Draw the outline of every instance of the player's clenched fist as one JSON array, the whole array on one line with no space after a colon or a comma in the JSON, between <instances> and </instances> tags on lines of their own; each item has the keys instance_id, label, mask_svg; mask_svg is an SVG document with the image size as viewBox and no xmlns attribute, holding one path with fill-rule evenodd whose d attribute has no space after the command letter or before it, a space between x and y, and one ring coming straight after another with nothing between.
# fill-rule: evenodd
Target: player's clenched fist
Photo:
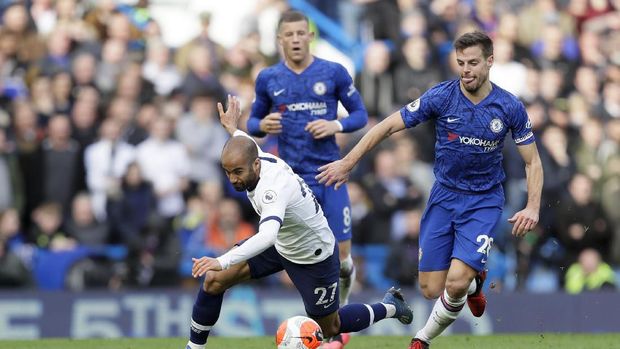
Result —
<instances>
[{"instance_id":1,"label":"player's clenched fist","mask_svg":"<svg viewBox=\"0 0 620 349\"><path fill-rule=\"evenodd\" d=\"M264 117L260 122L260 128L262 132L270 134L276 134L281 133L282 129L281 121L282 117L280 113L272 113Z\"/></svg>"},{"instance_id":2,"label":"player's clenched fist","mask_svg":"<svg viewBox=\"0 0 620 349\"><path fill-rule=\"evenodd\" d=\"M337 122L338 121L333 121L321 119L317 119L308 123L305 128L305 130L311 133L315 139L319 139L333 135L340 131L340 127Z\"/></svg>"}]
</instances>

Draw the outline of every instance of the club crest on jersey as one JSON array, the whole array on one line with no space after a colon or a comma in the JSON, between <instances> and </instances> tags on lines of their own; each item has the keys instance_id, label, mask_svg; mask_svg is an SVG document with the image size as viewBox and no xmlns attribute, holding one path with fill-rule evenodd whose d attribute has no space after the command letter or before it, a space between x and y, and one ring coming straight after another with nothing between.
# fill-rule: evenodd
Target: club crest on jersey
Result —
<instances>
[{"instance_id":1,"label":"club crest on jersey","mask_svg":"<svg viewBox=\"0 0 620 349\"><path fill-rule=\"evenodd\" d=\"M420 105L420 100L419 98L415 100L407 105L406 107L409 112L414 112L419 109Z\"/></svg>"},{"instance_id":2,"label":"club crest on jersey","mask_svg":"<svg viewBox=\"0 0 620 349\"><path fill-rule=\"evenodd\" d=\"M275 201L277 197L277 195L274 191L270 190L267 190L263 195L262 199L263 203L267 204L271 203Z\"/></svg>"},{"instance_id":3,"label":"club crest on jersey","mask_svg":"<svg viewBox=\"0 0 620 349\"><path fill-rule=\"evenodd\" d=\"M321 82L316 82L313 87L313 90L315 94L320 95L324 95L326 92L326 88L327 90L325 83Z\"/></svg>"},{"instance_id":4,"label":"club crest on jersey","mask_svg":"<svg viewBox=\"0 0 620 349\"><path fill-rule=\"evenodd\" d=\"M495 133L499 133L503 128L504 126L501 120L497 118L495 118L490 122L490 126L491 130Z\"/></svg>"}]
</instances>

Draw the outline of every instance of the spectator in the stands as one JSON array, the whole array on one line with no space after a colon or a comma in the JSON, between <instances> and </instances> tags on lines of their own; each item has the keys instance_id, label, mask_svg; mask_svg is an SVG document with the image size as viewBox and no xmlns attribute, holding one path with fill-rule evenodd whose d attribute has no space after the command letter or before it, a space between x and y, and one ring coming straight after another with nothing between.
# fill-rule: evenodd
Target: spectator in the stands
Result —
<instances>
[{"instance_id":1,"label":"spectator in the stands","mask_svg":"<svg viewBox=\"0 0 620 349\"><path fill-rule=\"evenodd\" d=\"M74 198L72 204L71 214L65 222L63 226L65 231L68 236L76 240L77 243L84 246L100 247L109 243L109 228L107 223L97 221L92 210L91 196L85 192L80 192Z\"/></svg>"},{"instance_id":2,"label":"spectator in the stands","mask_svg":"<svg viewBox=\"0 0 620 349\"><path fill-rule=\"evenodd\" d=\"M568 268L565 279L565 289L568 294L577 294L590 291L612 291L616 289L616 282L614 272L610 265L603 261L599 252L595 249L586 249L581 252L577 261Z\"/></svg>"}]
</instances>

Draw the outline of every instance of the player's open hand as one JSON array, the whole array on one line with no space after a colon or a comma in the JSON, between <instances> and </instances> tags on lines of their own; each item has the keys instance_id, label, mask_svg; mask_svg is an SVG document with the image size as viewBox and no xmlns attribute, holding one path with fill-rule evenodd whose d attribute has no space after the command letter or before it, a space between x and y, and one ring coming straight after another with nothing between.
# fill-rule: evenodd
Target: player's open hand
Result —
<instances>
[{"instance_id":1,"label":"player's open hand","mask_svg":"<svg viewBox=\"0 0 620 349\"><path fill-rule=\"evenodd\" d=\"M192 258L193 263L192 270L192 276L195 278L202 277L208 270L218 271L222 270L222 266L220 264L217 259L205 256L200 258Z\"/></svg>"},{"instance_id":2,"label":"player's open hand","mask_svg":"<svg viewBox=\"0 0 620 349\"><path fill-rule=\"evenodd\" d=\"M277 134L281 133L282 129L281 121L282 119L281 113L275 112L277 113L271 113L264 117L260 122L259 126L261 131L268 134Z\"/></svg>"},{"instance_id":3,"label":"player's open hand","mask_svg":"<svg viewBox=\"0 0 620 349\"><path fill-rule=\"evenodd\" d=\"M228 133L232 135L237 129L238 122L241 116L241 112L240 103L238 97L234 96L228 95L228 103L226 111L224 111L222 104L218 102L217 106L219 113L221 123Z\"/></svg>"},{"instance_id":4,"label":"player's open hand","mask_svg":"<svg viewBox=\"0 0 620 349\"><path fill-rule=\"evenodd\" d=\"M308 123L305 128L306 131L310 132L315 139L319 139L333 135L340 131L339 125L334 121L330 121L323 119L318 119Z\"/></svg>"},{"instance_id":5,"label":"player's open hand","mask_svg":"<svg viewBox=\"0 0 620 349\"><path fill-rule=\"evenodd\" d=\"M349 174L351 170L352 166L347 165L344 160L338 160L325 165L318 168L320 172L315 178L320 182L328 186L335 184L335 189L337 189L348 180Z\"/></svg>"},{"instance_id":6,"label":"player's open hand","mask_svg":"<svg viewBox=\"0 0 620 349\"><path fill-rule=\"evenodd\" d=\"M538 210L529 208L526 208L516 213L510 218L508 220L509 223L513 224L512 234L517 237L522 237L528 232L532 230L537 224L539 219L539 215Z\"/></svg>"}]
</instances>

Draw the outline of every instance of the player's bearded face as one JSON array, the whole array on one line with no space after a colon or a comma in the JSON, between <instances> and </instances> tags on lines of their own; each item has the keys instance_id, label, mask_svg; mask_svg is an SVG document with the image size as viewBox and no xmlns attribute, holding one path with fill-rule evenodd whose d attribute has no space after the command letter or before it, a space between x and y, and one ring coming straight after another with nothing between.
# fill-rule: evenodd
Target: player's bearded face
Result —
<instances>
[{"instance_id":1,"label":"player's bearded face","mask_svg":"<svg viewBox=\"0 0 620 349\"><path fill-rule=\"evenodd\" d=\"M484 57L482 49L480 46L472 46L456 52L456 57L459 68L461 85L469 92L474 93L485 83L488 81L490 67L492 66L494 56Z\"/></svg>"},{"instance_id":2,"label":"player's bearded face","mask_svg":"<svg viewBox=\"0 0 620 349\"><path fill-rule=\"evenodd\" d=\"M228 166L224 163L222 164L229 179L235 190L241 192L248 190L252 190L255 188L259 178L260 168L260 160L256 159L255 161L249 163L241 164L237 166Z\"/></svg>"},{"instance_id":3,"label":"player's bearded face","mask_svg":"<svg viewBox=\"0 0 620 349\"><path fill-rule=\"evenodd\" d=\"M306 21L298 21L296 22L286 22L281 24L278 33L278 41L282 48L286 60L291 61L297 64L301 63L309 57L309 46L314 37L314 33L309 31L308 24Z\"/></svg>"}]
</instances>

